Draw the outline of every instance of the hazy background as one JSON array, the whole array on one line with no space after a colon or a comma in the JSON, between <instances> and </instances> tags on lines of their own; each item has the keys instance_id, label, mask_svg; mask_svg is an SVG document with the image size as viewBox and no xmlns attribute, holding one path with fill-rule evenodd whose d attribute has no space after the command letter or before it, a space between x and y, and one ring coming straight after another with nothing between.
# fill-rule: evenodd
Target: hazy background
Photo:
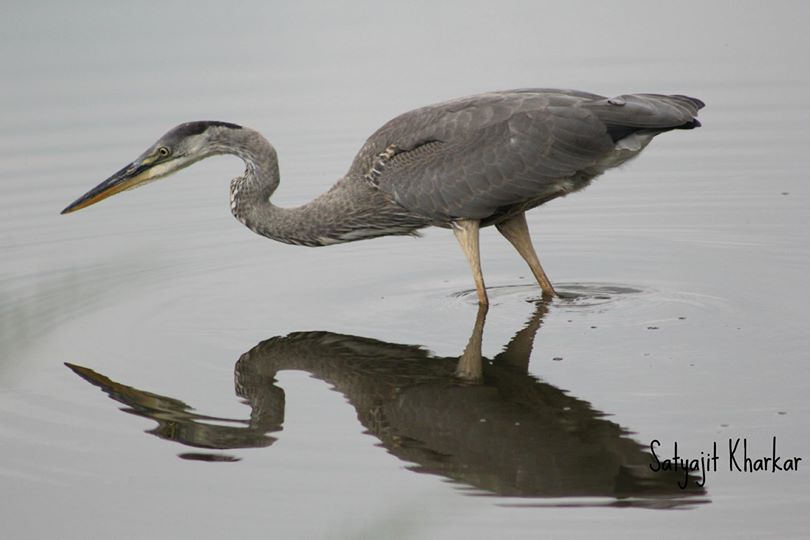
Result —
<instances>
[{"instance_id":1,"label":"hazy background","mask_svg":"<svg viewBox=\"0 0 810 540\"><path fill-rule=\"evenodd\" d=\"M415 474L363 432L352 407L325 384L293 371L279 376L287 396L285 426L272 448L234 451L238 463L200 463L177 459L186 448L143 434L155 423L117 411L117 404L67 370L62 362L81 364L131 386L179 398L206 414L244 418L250 411L233 394L235 360L261 340L300 330L325 330L426 347L440 355L460 355L471 332L475 310L467 264L447 231L429 231L424 239L390 238L313 250L276 244L251 233L229 215L226 181L243 171L235 157L206 161L162 183L122 195L73 216L57 215L64 206L128 162L168 129L183 120L217 119L251 126L265 134L280 152L282 181L275 203L297 205L327 189L346 169L367 136L386 120L413 107L479 91L531 86L574 88L610 95L640 91L690 94L706 101L701 130L661 135L640 159L582 192L530 213L529 221L545 267L559 287L626 285L642 292L590 307L553 305L538 335L530 371L608 414L644 445L656 437L692 456L732 437L747 437L757 453L769 456L771 436L778 435L781 453L810 459L808 380L808 145L810 141L808 4L804 2L451 2L211 3L145 2L126 4L79 2L6 2L0 9L0 201L0 484L2 529L10 538L189 537L503 537L655 535L720 537L803 536L810 525L807 469L785 474L718 473L707 480L709 504L681 512L607 508L575 501L572 508L524 508L494 497L471 497L438 476ZM484 354L494 355L531 314L531 288L496 290L485 333ZM490 287L525 284L530 276L516 254L493 230L482 234L484 268Z\"/></svg>"}]
</instances>

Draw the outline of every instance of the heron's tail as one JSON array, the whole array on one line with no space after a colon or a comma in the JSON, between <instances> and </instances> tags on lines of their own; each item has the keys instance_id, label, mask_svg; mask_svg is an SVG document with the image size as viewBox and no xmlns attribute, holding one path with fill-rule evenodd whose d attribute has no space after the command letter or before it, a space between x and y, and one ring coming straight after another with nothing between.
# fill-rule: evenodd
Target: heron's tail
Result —
<instances>
[{"instance_id":1,"label":"heron's tail","mask_svg":"<svg viewBox=\"0 0 810 540\"><path fill-rule=\"evenodd\" d=\"M696 98L682 95L638 94L630 94L602 100L594 101L585 105L590 109L606 124L613 139L617 141L632 133L641 130L651 130L661 132L677 129L693 129L701 126L697 119L698 111L705 106L704 102Z\"/></svg>"},{"instance_id":2,"label":"heron's tail","mask_svg":"<svg viewBox=\"0 0 810 540\"><path fill-rule=\"evenodd\" d=\"M702 125L698 119L693 116L697 116L699 110L705 107L705 102L699 99L693 97L682 95L672 95L668 96L662 96L683 104L690 112L694 110L692 119L677 127L674 129L693 129L699 127Z\"/></svg>"}]
</instances>

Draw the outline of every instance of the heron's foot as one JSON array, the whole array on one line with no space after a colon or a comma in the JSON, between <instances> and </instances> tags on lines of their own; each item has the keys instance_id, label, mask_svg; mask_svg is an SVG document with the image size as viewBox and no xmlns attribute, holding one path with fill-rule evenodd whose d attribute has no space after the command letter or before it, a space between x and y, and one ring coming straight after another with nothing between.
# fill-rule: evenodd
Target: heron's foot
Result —
<instances>
[{"instance_id":1,"label":"heron's foot","mask_svg":"<svg viewBox=\"0 0 810 540\"><path fill-rule=\"evenodd\" d=\"M540 283L542 293L542 298L545 300L551 300L559 298L560 296L549 282L546 286L542 283Z\"/></svg>"}]
</instances>

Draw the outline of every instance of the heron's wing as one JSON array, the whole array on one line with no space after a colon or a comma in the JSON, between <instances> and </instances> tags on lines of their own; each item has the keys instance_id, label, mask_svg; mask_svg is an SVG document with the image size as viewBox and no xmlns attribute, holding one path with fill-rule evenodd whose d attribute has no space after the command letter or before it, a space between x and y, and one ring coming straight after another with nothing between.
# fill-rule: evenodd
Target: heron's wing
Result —
<instances>
[{"instance_id":1,"label":"heron's wing","mask_svg":"<svg viewBox=\"0 0 810 540\"><path fill-rule=\"evenodd\" d=\"M623 96L609 100L600 96L538 93L484 96L475 101L450 103L407 113L383 128L372 138L378 146L381 140L387 143L386 150L378 154L366 178L411 212L439 221L457 218L483 219L508 206L559 195L565 190L565 181L578 174L598 175L600 162L614 151L616 140L638 130L667 130L693 120L698 106L689 98L647 95Z\"/></svg>"},{"instance_id":2,"label":"heron's wing","mask_svg":"<svg viewBox=\"0 0 810 540\"><path fill-rule=\"evenodd\" d=\"M458 218L483 219L494 214L498 208L552 195L560 178L570 178L578 171L592 166L612 149L613 144L604 126L585 110L568 108L557 111L546 109L514 114L508 120L492 124L447 141L429 139L409 150L394 154L387 163L383 162L378 181L379 187L401 205L421 215L439 220Z\"/></svg>"}]
</instances>

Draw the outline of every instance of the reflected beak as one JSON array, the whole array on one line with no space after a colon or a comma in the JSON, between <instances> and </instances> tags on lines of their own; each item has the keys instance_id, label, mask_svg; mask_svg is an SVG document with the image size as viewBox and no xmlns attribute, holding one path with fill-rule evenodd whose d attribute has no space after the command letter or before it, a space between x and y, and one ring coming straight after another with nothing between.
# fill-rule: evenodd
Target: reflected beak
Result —
<instances>
[{"instance_id":1,"label":"reflected beak","mask_svg":"<svg viewBox=\"0 0 810 540\"><path fill-rule=\"evenodd\" d=\"M158 177L158 173L151 164L146 164L139 160L126 166L76 200L64 209L60 214L68 214L94 204L119 192L134 188Z\"/></svg>"}]
</instances>

